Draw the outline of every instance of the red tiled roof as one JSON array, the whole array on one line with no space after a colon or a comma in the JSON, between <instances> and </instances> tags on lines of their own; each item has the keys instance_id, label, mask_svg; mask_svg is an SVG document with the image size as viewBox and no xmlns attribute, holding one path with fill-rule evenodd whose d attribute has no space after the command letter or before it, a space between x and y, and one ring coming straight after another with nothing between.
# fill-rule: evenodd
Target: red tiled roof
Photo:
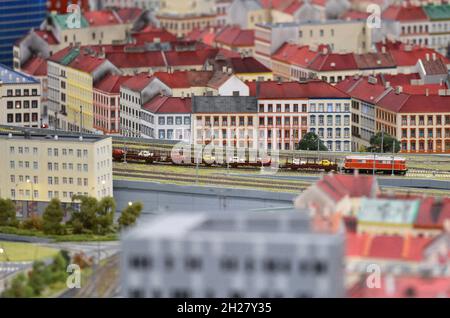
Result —
<instances>
[{"instance_id":1,"label":"red tiled roof","mask_svg":"<svg viewBox=\"0 0 450 318\"><path fill-rule=\"evenodd\" d=\"M423 47L421 48L413 48L409 51L404 49L396 50L390 50L390 52L393 56L394 60L398 66L412 66L416 65L419 59L426 59L427 53L430 57L434 53L438 58L443 60L445 64L449 65L450 61L444 57L444 56L432 49Z\"/></svg>"},{"instance_id":2,"label":"red tiled roof","mask_svg":"<svg viewBox=\"0 0 450 318\"><path fill-rule=\"evenodd\" d=\"M140 17L143 12L143 10L139 8L133 7L135 8L120 8L116 10L116 14L119 16L120 20L124 23L129 23L133 22Z\"/></svg>"},{"instance_id":3,"label":"red tiled roof","mask_svg":"<svg viewBox=\"0 0 450 318\"><path fill-rule=\"evenodd\" d=\"M272 55L272 59L280 61L286 63L303 67L307 67L315 57L318 53L318 52L310 50L309 46L300 46L295 44L285 43Z\"/></svg>"},{"instance_id":4,"label":"red tiled roof","mask_svg":"<svg viewBox=\"0 0 450 318\"><path fill-rule=\"evenodd\" d=\"M93 86L96 90L104 92L104 93L117 94L120 92L120 86L126 81L127 81L133 77L134 76L127 76L112 74L110 73L105 76Z\"/></svg>"},{"instance_id":5,"label":"red tiled roof","mask_svg":"<svg viewBox=\"0 0 450 318\"><path fill-rule=\"evenodd\" d=\"M99 11L89 11L84 13L84 17L91 27L92 26L103 26L120 24L121 23L111 10L101 10Z\"/></svg>"},{"instance_id":6,"label":"red tiled roof","mask_svg":"<svg viewBox=\"0 0 450 318\"><path fill-rule=\"evenodd\" d=\"M47 74L47 60L40 57L31 57L23 66L22 64L21 71L22 71L27 74L34 76L46 76Z\"/></svg>"},{"instance_id":7,"label":"red tiled roof","mask_svg":"<svg viewBox=\"0 0 450 318\"><path fill-rule=\"evenodd\" d=\"M167 62L169 66L192 65L204 65L208 59L216 56L218 52L218 49L214 49L206 48L207 49L192 51L169 51L164 53L166 57Z\"/></svg>"},{"instance_id":8,"label":"red tiled roof","mask_svg":"<svg viewBox=\"0 0 450 318\"><path fill-rule=\"evenodd\" d=\"M59 43L59 42L51 31L41 30L35 30L34 32L50 45L60 44Z\"/></svg>"},{"instance_id":9,"label":"red tiled roof","mask_svg":"<svg viewBox=\"0 0 450 318\"><path fill-rule=\"evenodd\" d=\"M445 220L450 220L450 198L444 198L440 201L435 198L427 198L422 200L419 210L414 226L422 228L435 228L442 229L444 225Z\"/></svg>"},{"instance_id":10,"label":"red tiled roof","mask_svg":"<svg viewBox=\"0 0 450 318\"><path fill-rule=\"evenodd\" d=\"M447 86L444 82L441 86L441 84L434 84L414 85L403 85L403 92L407 94L414 95L439 95L439 91L443 89L447 89Z\"/></svg>"},{"instance_id":11,"label":"red tiled roof","mask_svg":"<svg viewBox=\"0 0 450 318\"><path fill-rule=\"evenodd\" d=\"M312 98L349 98L349 96L331 85L323 81L312 80L307 82L282 82L280 83L275 81L255 82L246 82L247 85L250 91L250 96L256 96L257 85L260 85L258 98L263 99L279 99L288 98L292 99L299 98L303 99Z\"/></svg>"},{"instance_id":12,"label":"red tiled roof","mask_svg":"<svg viewBox=\"0 0 450 318\"><path fill-rule=\"evenodd\" d=\"M375 235L364 233L352 233L350 232L346 234L346 253L347 257L359 257L373 259L384 259L404 261L419 261L423 260L425 247L434 239L426 237L405 236L383 235Z\"/></svg>"},{"instance_id":13,"label":"red tiled roof","mask_svg":"<svg viewBox=\"0 0 450 318\"><path fill-rule=\"evenodd\" d=\"M106 60L102 58L94 57L83 53L79 55L70 63L66 65L70 67L87 73L91 73L104 63L105 63Z\"/></svg>"},{"instance_id":14,"label":"red tiled roof","mask_svg":"<svg viewBox=\"0 0 450 318\"><path fill-rule=\"evenodd\" d=\"M366 69L389 68L396 68L396 64L391 54L388 52L386 53L375 53L355 54L354 57L358 68L362 70Z\"/></svg>"},{"instance_id":15,"label":"red tiled roof","mask_svg":"<svg viewBox=\"0 0 450 318\"><path fill-rule=\"evenodd\" d=\"M218 56L220 55L226 58L229 58L240 57L240 54L234 51L228 50L229 49L220 48L217 55Z\"/></svg>"},{"instance_id":16,"label":"red tiled roof","mask_svg":"<svg viewBox=\"0 0 450 318\"><path fill-rule=\"evenodd\" d=\"M172 73L166 72L157 72L153 75L159 79L169 87L174 88L204 87L206 86L213 75L213 71L177 71Z\"/></svg>"},{"instance_id":17,"label":"red tiled roof","mask_svg":"<svg viewBox=\"0 0 450 318\"><path fill-rule=\"evenodd\" d=\"M341 17L341 19L346 20L366 20L370 15L370 13L353 10L347 10Z\"/></svg>"},{"instance_id":18,"label":"red tiled roof","mask_svg":"<svg viewBox=\"0 0 450 318\"><path fill-rule=\"evenodd\" d=\"M136 40L136 44L138 45L142 45L142 44L155 42L156 39L159 39L160 42L172 42L177 41L177 37L171 33L166 30L157 28L145 28L147 29L132 34L132 37Z\"/></svg>"},{"instance_id":19,"label":"red tiled roof","mask_svg":"<svg viewBox=\"0 0 450 318\"><path fill-rule=\"evenodd\" d=\"M408 113L425 113L429 112L446 113L450 111L450 96L440 96L432 95L428 96L422 95L411 95L403 93L397 94L393 89L376 104L383 108L393 112Z\"/></svg>"},{"instance_id":20,"label":"red tiled roof","mask_svg":"<svg viewBox=\"0 0 450 318\"><path fill-rule=\"evenodd\" d=\"M325 54L321 53L316 56L314 60L310 63L309 68L310 69L318 71L328 71L349 70L357 70L358 66L356 62L355 57L353 53L347 53L343 54L331 53Z\"/></svg>"},{"instance_id":21,"label":"red tiled roof","mask_svg":"<svg viewBox=\"0 0 450 318\"><path fill-rule=\"evenodd\" d=\"M422 298L450 298L450 277L431 277L409 276L392 276L392 286L388 287L388 282L384 275L380 281L381 284L380 288L369 288L366 279L359 281L348 290L348 297L357 298L405 298L409 297Z\"/></svg>"},{"instance_id":22,"label":"red tiled roof","mask_svg":"<svg viewBox=\"0 0 450 318\"><path fill-rule=\"evenodd\" d=\"M161 113L168 114L177 113L181 113L185 114L192 113L192 103L191 98L174 97L162 96L157 96L145 104L142 108L150 112L155 113Z\"/></svg>"},{"instance_id":23,"label":"red tiled roof","mask_svg":"<svg viewBox=\"0 0 450 318\"><path fill-rule=\"evenodd\" d=\"M214 40L215 42L227 45L233 47L254 47L254 40L255 30L244 30L239 27L235 26L228 26L221 30L217 35Z\"/></svg>"},{"instance_id":24,"label":"red tiled roof","mask_svg":"<svg viewBox=\"0 0 450 318\"><path fill-rule=\"evenodd\" d=\"M197 41L202 42L210 46L213 46L215 37L220 31L222 27L208 27L210 28L199 29L195 29L185 36L185 39L189 41Z\"/></svg>"},{"instance_id":25,"label":"red tiled roof","mask_svg":"<svg viewBox=\"0 0 450 318\"><path fill-rule=\"evenodd\" d=\"M413 6L409 5L405 6L390 5L382 14L382 19L387 20L393 20L402 22L407 21L427 21L428 18L422 7L418 6Z\"/></svg>"},{"instance_id":26,"label":"red tiled roof","mask_svg":"<svg viewBox=\"0 0 450 318\"><path fill-rule=\"evenodd\" d=\"M251 57L245 57L243 58L239 57L229 58L230 67L231 66L234 72L238 74L243 73L268 73L273 72L257 60L255 58Z\"/></svg>"},{"instance_id":27,"label":"red tiled roof","mask_svg":"<svg viewBox=\"0 0 450 318\"><path fill-rule=\"evenodd\" d=\"M422 64L424 68L426 75L443 75L447 76L448 74L448 69L443 60L439 58L433 59L434 58L430 58L428 61L425 57L425 59L421 59Z\"/></svg>"},{"instance_id":28,"label":"red tiled roof","mask_svg":"<svg viewBox=\"0 0 450 318\"><path fill-rule=\"evenodd\" d=\"M356 176L348 175L326 175L320 180L316 183L317 187L318 187L326 193L336 201L340 200L346 196L353 197L370 197L372 194L376 180L373 176L366 176L360 175Z\"/></svg>"},{"instance_id":29,"label":"red tiled roof","mask_svg":"<svg viewBox=\"0 0 450 318\"><path fill-rule=\"evenodd\" d=\"M369 83L368 78L364 77L359 78L349 77L336 85L335 87L343 91L354 98L371 104L375 104L376 102L386 90L383 84L377 79L377 83Z\"/></svg>"},{"instance_id":30,"label":"red tiled roof","mask_svg":"<svg viewBox=\"0 0 450 318\"><path fill-rule=\"evenodd\" d=\"M119 68L133 68L156 67L165 67L166 65L161 51L152 51L150 52L115 52L107 53L107 57L110 62Z\"/></svg>"},{"instance_id":31,"label":"red tiled roof","mask_svg":"<svg viewBox=\"0 0 450 318\"><path fill-rule=\"evenodd\" d=\"M150 84L155 78L155 77L147 73L141 73L139 74L134 76L122 83L122 87L128 88L129 89L133 91L140 91L142 90Z\"/></svg>"}]
</instances>

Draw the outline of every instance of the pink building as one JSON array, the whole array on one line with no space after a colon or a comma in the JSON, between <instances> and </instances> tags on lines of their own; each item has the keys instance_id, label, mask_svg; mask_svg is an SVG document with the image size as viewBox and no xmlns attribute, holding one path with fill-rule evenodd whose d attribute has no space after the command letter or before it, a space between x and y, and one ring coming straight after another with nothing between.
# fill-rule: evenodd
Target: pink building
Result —
<instances>
[{"instance_id":1,"label":"pink building","mask_svg":"<svg viewBox=\"0 0 450 318\"><path fill-rule=\"evenodd\" d=\"M101 131L105 134L119 134L120 112L120 88L121 84L133 76L126 76L109 74L95 84L94 89L94 128Z\"/></svg>"}]
</instances>

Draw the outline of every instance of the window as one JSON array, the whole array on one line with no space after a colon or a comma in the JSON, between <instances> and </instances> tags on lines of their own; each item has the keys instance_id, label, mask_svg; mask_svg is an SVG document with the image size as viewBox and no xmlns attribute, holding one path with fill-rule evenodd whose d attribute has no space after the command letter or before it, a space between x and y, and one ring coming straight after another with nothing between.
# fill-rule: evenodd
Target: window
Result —
<instances>
[{"instance_id":1,"label":"window","mask_svg":"<svg viewBox=\"0 0 450 318\"><path fill-rule=\"evenodd\" d=\"M158 124L161 125L165 125L165 117L159 117L158 120Z\"/></svg>"}]
</instances>

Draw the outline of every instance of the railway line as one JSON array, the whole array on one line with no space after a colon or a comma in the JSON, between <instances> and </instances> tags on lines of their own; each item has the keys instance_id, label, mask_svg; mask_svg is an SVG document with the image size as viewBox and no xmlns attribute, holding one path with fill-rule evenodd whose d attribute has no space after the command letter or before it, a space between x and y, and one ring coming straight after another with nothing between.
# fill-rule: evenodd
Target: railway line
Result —
<instances>
[{"instance_id":1,"label":"railway line","mask_svg":"<svg viewBox=\"0 0 450 318\"><path fill-rule=\"evenodd\" d=\"M284 191L289 191L298 192L304 190L307 186L307 184L296 181L275 180L271 179L252 179L245 176L228 176L183 174L175 173L166 173L148 171L131 169L114 168L113 172L115 176L125 178L132 178L148 180L153 180L166 182L185 183L198 183L210 185L223 186L244 187L268 189L280 189Z\"/></svg>"}]
</instances>

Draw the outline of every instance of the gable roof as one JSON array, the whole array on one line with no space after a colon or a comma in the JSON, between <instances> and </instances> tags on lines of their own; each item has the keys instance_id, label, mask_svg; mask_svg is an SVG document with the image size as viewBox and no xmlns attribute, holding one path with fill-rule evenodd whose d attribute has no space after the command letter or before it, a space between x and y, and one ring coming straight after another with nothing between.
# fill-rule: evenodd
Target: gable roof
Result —
<instances>
[{"instance_id":1,"label":"gable roof","mask_svg":"<svg viewBox=\"0 0 450 318\"><path fill-rule=\"evenodd\" d=\"M356 175L358 176L348 175L336 175L327 175L317 182L316 186L330 196L334 201L338 201L346 196L353 197L368 197L372 196L373 192L377 186L376 178L372 176Z\"/></svg>"},{"instance_id":2,"label":"gable roof","mask_svg":"<svg viewBox=\"0 0 450 318\"><path fill-rule=\"evenodd\" d=\"M246 82L247 86L249 87L251 96L255 96L260 99L282 99L289 98L293 99L298 98L306 99L311 98L350 98L347 94L334 87L326 82L318 80L311 80L306 82L278 82L274 81L254 82ZM257 90L260 91L257 97Z\"/></svg>"},{"instance_id":3,"label":"gable roof","mask_svg":"<svg viewBox=\"0 0 450 318\"><path fill-rule=\"evenodd\" d=\"M21 71L27 74L34 76L47 76L47 60L41 57L35 56L31 58L25 63L25 64L21 66Z\"/></svg>"},{"instance_id":4,"label":"gable roof","mask_svg":"<svg viewBox=\"0 0 450 318\"><path fill-rule=\"evenodd\" d=\"M228 26L221 30L215 37L214 42L224 44L228 46L237 47L254 47L255 30L250 30L242 29L237 26Z\"/></svg>"},{"instance_id":5,"label":"gable roof","mask_svg":"<svg viewBox=\"0 0 450 318\"><path fill-rule=\"evenodd\" d=\"M429 112L446 113L450 113L450 96L444 96L432 95L428 96L424 95L411 95L403 93L397 94L393 89L377 103L378 106L390 111L394 112L407 113L425 113Z\"/></svg>"},{"instance_id":6,"label":"gable roof","mask_svg":"<svg viewBox=\"0 0 450 318\"><path fill-rule=\"evenodd\" d=\"M120 86L125 82L132 78L134 76L128 76L113 74L109 73L96 83L95 82L94 88L99 91L112 94L119 94L120 90Z\"/></svg>"},{"instance_id":7,"label":"gable roof","mask_svg":"<svg viewBox=\"0 0 450 318\"><path fill-rule=\"evenodd\" d=\"M133 91L138 92L142 91L145 88L156 78L148 73L140 73L123 82L121 86L122 87L126 88Z\"/></svg>"},{"instance_id":8,"label":"gable roof","mask_svg":"<svg viewBox=\"0 0 450 318\"><path fill-rule=\"evenodd\" d=\"M233 69L234 73L240 74L243 73L271 73L272 71L257 60L253 57L233 57L229 59L229 64L232 69Z\"/></svg>"},{"instance_id":9,"label":"gable roof","mask_svg":"<svg viewBox=\"0 0 450 318\"><path fill-rule=\"evenodd\" d=\"M156 96L148 102L142 106L142 108L152 113L173 114L173 113L188 114L192 113L192 102L191 98L174 97L162 96Z\"/></svg>"},{"instance_id":10,"label":"gable roof","mask_svg":"<svg viewBox=\"0 0 450 318\"><path fill-rule=\"evenodd\" d=\"M403 22L422 21L427 21L428 17L424 10L423 10L421 6L403 5L390 5L382 14L382 19L387 20L391 20Z\"/></svg>"}]
</instances>

